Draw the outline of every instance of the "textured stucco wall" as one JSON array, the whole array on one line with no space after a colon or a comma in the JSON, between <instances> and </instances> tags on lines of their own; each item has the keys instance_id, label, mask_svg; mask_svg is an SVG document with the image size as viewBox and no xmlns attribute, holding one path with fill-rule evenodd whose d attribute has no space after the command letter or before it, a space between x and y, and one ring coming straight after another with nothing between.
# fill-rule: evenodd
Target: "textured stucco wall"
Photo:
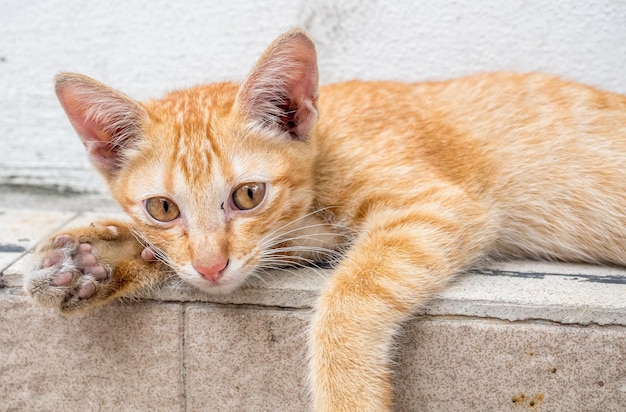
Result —
<instances>
[{"instance_id":1,"label":"textured stucco wall","mask_svg":"<svg viewBox=\"0 0 626 412\"><path fill-rule=\"evenodd\" d=\"M251 0L173 2L169 0L142 0L91 2L76 0L3 0L0 6L0 183L55 185L81 190L98 190L99 183L87 163L82 147L65 118L53 94L52 79L57 71L70 70L90 75L139 99L158 96L170 89L210 81L242 79L265 46L279 33L294 26L306 27L317 41L322 83L352 78L417 80L446 78L479 71L508 70L550 72L626 94L626 2L605 0L594 1L478 0L464 2L428 0L364 0L276 0L264 3Z\"/></svg>"}]
</instances>

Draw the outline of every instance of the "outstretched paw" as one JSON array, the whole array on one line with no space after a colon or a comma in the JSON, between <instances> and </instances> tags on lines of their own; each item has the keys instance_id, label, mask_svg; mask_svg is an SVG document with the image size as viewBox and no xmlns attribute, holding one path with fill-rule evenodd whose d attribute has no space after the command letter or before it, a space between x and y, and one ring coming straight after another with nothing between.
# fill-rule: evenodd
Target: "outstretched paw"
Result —
<instances>
[{"instance_id":1,"label":"outstretched paw","mask_svg":"<svg viewBox=\"0 0 626 412\"><path fill-rule=\"evenodd\" d=\"M89 228L79 229L55 236L36 252L33 270L27 278L25 287L27 292L40 304L57 308L66 311L71 311L96 304L108 295L107 290L111 281L113 270L110 264L103 259L101 249L106 249L120 241L118 227L110 225L93 225Z\"/></svg>"}]
</instances>

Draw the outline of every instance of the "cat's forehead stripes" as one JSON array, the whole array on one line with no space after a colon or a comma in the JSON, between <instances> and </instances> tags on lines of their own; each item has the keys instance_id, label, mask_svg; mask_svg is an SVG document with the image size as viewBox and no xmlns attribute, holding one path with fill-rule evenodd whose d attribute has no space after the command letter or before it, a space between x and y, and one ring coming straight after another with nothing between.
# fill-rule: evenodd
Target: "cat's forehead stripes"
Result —
<instances>
[{"instance_id":1,"label":"cat's forehead stripes","mask_svg":"<svg viewBox=\"0 0 626 412\"><path fill-rule=\"evenodd\" d=\"M156 144L163 145L163 153L167 158L167 165L169 170L181 173L184 180L193 185L201 186L205 185L211 181L211 175L214 170L213 163L220 162L223 169L228 169L228 165L224 161L222 145L217 141L220 137L215 130L217 119L225 119L232 107L237 88L235 84L226 83L209 86L192 88L185 91L178 91L170 93L160 100L149 102L148 108L157 113L156 117L162 119L160 129L156 138ZM166 184L166 190L174 190L171 178Z\"/></svg>"}]
</instances>

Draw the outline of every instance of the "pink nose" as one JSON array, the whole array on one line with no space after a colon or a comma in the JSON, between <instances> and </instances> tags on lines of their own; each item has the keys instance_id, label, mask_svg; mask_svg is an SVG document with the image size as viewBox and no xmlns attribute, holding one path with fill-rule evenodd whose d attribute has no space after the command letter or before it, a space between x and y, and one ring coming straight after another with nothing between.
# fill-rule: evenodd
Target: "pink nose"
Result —
<instances>
[{"instance_id":1,"label":"pink nose","mask_svg":"<svg viewBox=\"0 0 626 412\"><path fill-rule=\"evenodd\" d=\"M229 261L226 259L220 261L212 266L194 265L194 269L199 273L205 278L214 282L218 280L222 277L224 269L228 266Z\"/></svg>"}]
</instances>

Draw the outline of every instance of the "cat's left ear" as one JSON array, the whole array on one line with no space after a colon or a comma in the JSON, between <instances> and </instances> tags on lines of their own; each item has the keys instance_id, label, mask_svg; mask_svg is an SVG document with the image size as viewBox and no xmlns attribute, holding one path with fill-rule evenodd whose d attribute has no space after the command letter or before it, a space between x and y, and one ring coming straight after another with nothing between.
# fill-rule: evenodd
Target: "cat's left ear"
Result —
<instances>
[{"instance_id":1,"label":"cat's left ear","mask_svg":"<svg viewBox=\"0 0 626 412\"><path fill-rule=\"evenodd\" d=\"M318 78L317 56L314 44L304 31L296 29L283 34L268 47L238 91L236 103L254 125L263 129L287 134L297 140L306 140L317 120Z\"/></svg>"}]
</instances>

